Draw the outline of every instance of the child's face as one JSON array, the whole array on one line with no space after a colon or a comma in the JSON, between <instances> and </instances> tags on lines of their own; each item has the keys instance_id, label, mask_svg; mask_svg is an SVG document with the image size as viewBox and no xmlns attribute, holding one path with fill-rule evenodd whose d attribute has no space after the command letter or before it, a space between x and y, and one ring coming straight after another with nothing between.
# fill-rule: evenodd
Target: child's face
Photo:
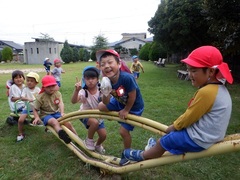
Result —
<instances>
[{"instance_id":1,"label":"child's face","mask_svg":"<svg viewBox=\"0 0 240 180\"><path fill-rule=\"evenodd\" d=\"M136 63L138 60L138 58L134 58L136 59L132 60Z\"/></svg>"},{"instance_id":2,"label":"child's face","mask_svg":"<svg viewBox=\"0 0 240 180\"><path fill-rule=\"evenodd\" d=\"M114 56L109 55L111 56L109 56L102 58L101 59L100 63L100 67L102 71L103 75L107 76L111 80L118 76L120 71L119 70L120 66L120 62L119 64L114 57Z\"/></svg>"},{"instance_id":3,"label":"child's face","mask_svg":"<svg viewBox=\"0 0 240 180\"><path fill-rule=\"evenodd\" d=\"M84 79L86 84L88 88L89 89L93 89L97 88L98 78L96 77L85 77Z\"/></svg>"},{"instance_id":4,"label":"child's face","mask_svg":"<svg viewBox=\"0 0 240 180\"><path fill-rule=\"evenodd\" d=\"M61 62L59 62L55 63L56 68L57 67L60 67L61 66Z\"/></svg>"},{"instance_id":5,"label":"child's face","mask_svg":"<svg viewBox=\"0 0 240 180\"><path fill-rule=\"evenodd\" d=\"M210 76L210 69L206 69L206 71L203 70L203 68L197 68L187 65L187 66L189 77L191 81L193 86L198 88L203 86L207 84Z\"/></svg>"},{"instance_id":6,"label":"child's face","mask_svg":"<svg viewBox=\"0 0 240 180\"><path fill-rule=\"evenodd\" d=\"M18 85L16 86L21 86L24 82L24 78L21 76L19 75L15 77L13 81L14 81L14 84Z\"/></svg>"},{"instance_id":7,"label":"child's face","mask_svg":"<svg viewBox=\"0 0 240 180\"><path fill-rule=\"evenodd\" d=\"M53 86L44 87L45 94L46 93L50 95L54 93L54 92L58 90L58 86L56 85L51 85Z\"/></svg>"},{"instance_id":8,"label":"child's face","mask_svg":"<svg viewBox=\"0 0 240 180\"><path fill-rule=\"evenodd\" d=\"M37 84L36 80L34 79L36 78L31 77L27 77L26 80L26 84L29 89L34 89Z\"/></svg>"}]
</instances>

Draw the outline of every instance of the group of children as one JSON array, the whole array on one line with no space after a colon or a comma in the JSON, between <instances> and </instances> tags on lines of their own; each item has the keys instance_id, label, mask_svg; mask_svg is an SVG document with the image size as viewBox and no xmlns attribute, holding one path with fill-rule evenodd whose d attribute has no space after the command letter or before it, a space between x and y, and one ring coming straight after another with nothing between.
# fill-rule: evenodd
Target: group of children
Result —
<instances>
[{"instance_id":1,"label":"group of children","mask_svg":"<svg viewBox=\"0 0 240 180\"><path fill-rule=\"evenodd\" d=\"M120 165L125 165L133 161L140 161L155 158L162 156L166 150L173 154L183 154L187 152L198 152L207 149L212 145L220 141L224 138L230 118L232 106L231 98L225 86L226 81L231 84L233 80L227 64L223 62L222 56L219 50L212 46L203 46L196 49L185 59L181 62L186 63L192 85L198 88L192 99L191 99L185 112L180 116L168 127L164 136L157 141L154 139L149 139L147 146L144 151L131 149L132 138L131 133L135 127L124 122L119 122L120 126L119 133L123 140L123 150L120 162ZM75 88L71 100L72 104L81 103L80 110L95 109L102 111L117 111L120 118L124 120L130 114L141 116L144 109L144 102L138 85L136 79L131 73L121 70L121 62L119 54L112 49L98 51L96 55L99 68L88 66L83 71L81 79L76 78ZM58 133L60 138L69 144L71 141L66 132L62 129L57 120L59 117L64 116L64 105L62 100L62 96L58 89L57 83L54 77L50 75L46 75L42 80L42 86L41 90L35 90L40 93L34 98L21 98L21 95L15 97L11 91L11 101L15 101L20 99L35 102L33 106L34 119L33 124L43 121L44 125L51 125ZM87 149L103 154L106 151L102 145L106 138L107 134L103 120L94 118L85 118L80 120L88 130L87 136L84 142ZM33 73L27 74L27 85L30 89L36 86L40 78ZM19 95L23 88L24 74L13 74L13 81L19 89ZM69 121L65 124L72 132L77 133ZM98 133L98 139L94 142L94 134ZM138 64L144 73L142 66ZM102 77L100 85L100 73Z\"/></svg>"}]
</instances>

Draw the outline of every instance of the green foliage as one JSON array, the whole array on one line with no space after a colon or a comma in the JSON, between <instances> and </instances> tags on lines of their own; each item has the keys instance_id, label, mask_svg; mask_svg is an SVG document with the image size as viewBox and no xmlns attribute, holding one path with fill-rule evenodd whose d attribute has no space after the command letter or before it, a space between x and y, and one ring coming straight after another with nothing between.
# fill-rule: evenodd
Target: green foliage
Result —
<instances>
[{"instance_id":1,"label":"green foliage","mask_svg":"<svg viewBox=\"0 0 240 180\"><path fill-rule=\"evenodd\" d=\"M143 60L149 60L149 55L150 49L152 45L152 43L146 43L141 49L139 52L139 58Z\"/></svg>"},{"instance_id":2,"label":"green foliage","mask_svg":"<svg viewBox=\"0 0 240 180\"><path fill-rule=\"evenodd\" d=\"M96 50L92 50L90 56L91 60L96 61Z\"/></svg>"},{"instance_id":3,"label":"green foliage","mask_svg":"<svg viewBox=\"0 0 240 180\"><path fill-rule=\"evenodd\" d=\"M88 50L86 49L84 49L83 52L83 61L88 61L90 58L90 54Z\"/></svg>"},{"instance_id":4,"label":"green foliage","mask_svg":"<svg viewBox=\"0 0 240 180\"><path fill-rule=\"evenodd\" d=\"M80 58L78 49L75 47L73 49L73 57L72 61L75 62L79 61Z\"/></svg>"},{"instance_id":5,"label":"green foliage","mask_svg":"<svg viewBox=\"0 0 240 180\"><path fill-rule=\"evenodd\" d=\"M94 37L94 41L93 45L94 44L91 49L92 49L92 51L98 52L96 51L103 49L108 49L108 42L107 37L106 39L103 35L99 35Z\"/></svg>"},{"instance_id":6,"label":"green foliage","mask_svg":"<svg viewBox=\"0 0 240 180\"><path fill-rule=\"evenodd\" d=\"M71 47L69 45L67 41L65 41L64 44L64 46L60 54L60 55L62 59L65 63L69 63L73 61L73 51Z\"/></svg>"},{"instance_id":7,"label":"green foliage","mask_svg":"<svg viewBox=\"0 0 240 180\"><path fill-rule=\"evenodd\" d=\"M152 61L156 61L160 58L166 58L167 56L166 50L163 48L161 44L157 42L153 42L151 47L149 51L149 59Z\"/></svg>"},{"instance_id":8,"label":"green foliage","mask_svg":"<svg viewBox=\"0 0 240 180\"><path fill-rule=\"evenodd\" d=\"M136 55L138 55L138 51L135 47L134 49L129 49L131 56Z\"/></svg>"},{"instance_id":9,"label":"green foliage","mask_svg":"<svg viewBox=\"0 0 240 180\"><path fill-rule=\"evenodd\" d=\"M2 61L2 51L0 51L0 61Z\"/></svg>"},{"instance_id":10,"label":"green foliage","mask_svg":"<svg viewBox=\"0 0 240 180\"><path fill-rule=\"evenodd\" d=\"M9 47L4 47L2 51L2 59L3 61L12 60L13 58L13 52L11 48Z\"/></svg>"}]
</instances>

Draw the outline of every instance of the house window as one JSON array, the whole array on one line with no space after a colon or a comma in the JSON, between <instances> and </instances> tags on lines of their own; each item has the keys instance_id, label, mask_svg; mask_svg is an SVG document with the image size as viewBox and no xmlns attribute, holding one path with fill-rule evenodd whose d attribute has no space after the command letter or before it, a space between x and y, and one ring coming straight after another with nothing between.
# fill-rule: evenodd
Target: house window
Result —
<instances>
[{"instance_id":1,"label":"house window","mask_svg":"<svg viewBox=\"0 0 240 180\"><path fill-rule=\"evenodd\" d=\"M33 49L31 47L31 54L33 54Z\"/></svg>"},{"instance_id":2,"label":"house window","mask_svg":"<svg viewBox=\"0 0 240 180\"><path fill-rule=\"evenodd\" d=\"M55 55L57 52L55 47L54 50Z\"/></svg>"},{"instance_id":3,"label":"house window","mask_svg":"<svg viewBox=\"0 0 240 180\"><path fill-rule=\"evenodd\" d=\"M37 50L37 54L39 54L39 48L35 49Z\"/></svg>"},{"instance_id":4,"label":"house window","mask_svg":"<svg viewBox=\"0 0 240 180\"><path fill-rule=\"evenodd\" d=\"M51 48L49 48L49 54L51 54Z\"/></svg>"}]
</instances>

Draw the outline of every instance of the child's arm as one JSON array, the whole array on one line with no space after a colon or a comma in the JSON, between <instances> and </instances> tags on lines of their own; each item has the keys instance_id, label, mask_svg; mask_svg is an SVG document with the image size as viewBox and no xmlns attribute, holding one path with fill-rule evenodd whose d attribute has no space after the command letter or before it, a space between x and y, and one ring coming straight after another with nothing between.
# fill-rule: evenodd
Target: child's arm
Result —
<instances>
[{"instance_id":1,"label":"child's arm","mask_svg":"<svg viewBox=\"0 0 240 180\"><path fill-rule=\"evenodd\" d=\"M63 115L64 117L64 103L61 101L59 104L59 109L62 117Z\"/></svg>"},{"instance_id":2,"label":"child's arm","mask_svg":"<svg viewBox=\"0 0 240 180\"><path fill-rule=\"evenodd\" d=\"M127 102L127 103L124 108L124 110L123 108L120 112L119 110L119 117L123 119L125 119L132 107L135 101L136 97L136 90L134 90L130 92L129 91L128 96L129 96Z\"/></svg>"},{"instance_id":3,"label":"child's arm","mask_svg":"<svg viewBox=\"0 0 240 180\"><path fill-rule=\"evenodd\" d=\"M42 121L41 120L36 109L34 107L33 109L34 119L32 123L35 125L39 123L38 122Z\"/></svg>"},{"instance_id":4,"label":"child's arm","mask_svg":"<svg viewBox=\"0 0 240 180\"><path fill-rule=\"evenodd\" d=\"M142 64L140 62L140 66L143 73L144 73L144 69Z\"/></svg>"},{"instance_id":5,"label":"child's arm","mask_svg":"<svg viewBox=\"0 0 240 180\"><path fill-rule=\"evenodd\" d=\"M80 96L78 95L80 90L83 88L81 86L82 82L80 78L80 80L76 77L75 89L74 90L71 100L72 103L74 104L80 101Z\"/></svg>"}]
</instances>

